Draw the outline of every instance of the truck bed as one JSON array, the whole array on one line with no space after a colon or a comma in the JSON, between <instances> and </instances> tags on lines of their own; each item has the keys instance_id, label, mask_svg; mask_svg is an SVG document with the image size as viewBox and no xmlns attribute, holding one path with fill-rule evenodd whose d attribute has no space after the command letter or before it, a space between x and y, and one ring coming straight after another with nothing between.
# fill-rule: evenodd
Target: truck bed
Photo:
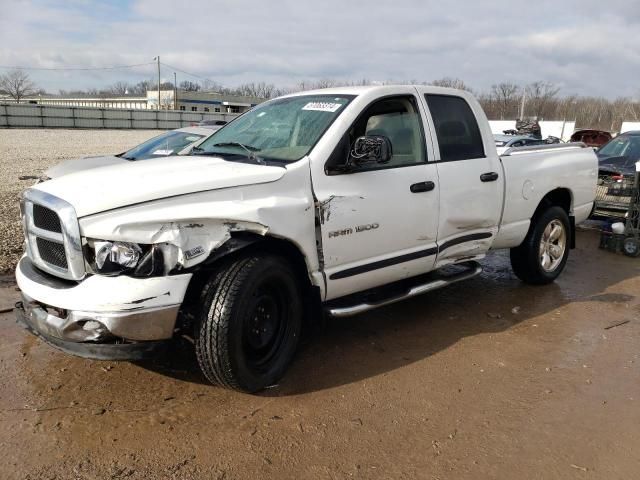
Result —
<instances>
[{"instance_id":1,"label":"truck bed","mask_svg":"<svg viewBox=\"0 0 640 480\"><path fill-rule=\"evenodd\" d=\"M597 158L592 148L580 143L513 148L508 150L500 157L504 175L505 199L499 231L492 248L505 248L517 245L523 240L528 230L531 218L544 195L556 189L566 189L570 192L572 212L577 224L587 219L591 211L595 194L597 171Z\"/></svg>"}]
</instances>

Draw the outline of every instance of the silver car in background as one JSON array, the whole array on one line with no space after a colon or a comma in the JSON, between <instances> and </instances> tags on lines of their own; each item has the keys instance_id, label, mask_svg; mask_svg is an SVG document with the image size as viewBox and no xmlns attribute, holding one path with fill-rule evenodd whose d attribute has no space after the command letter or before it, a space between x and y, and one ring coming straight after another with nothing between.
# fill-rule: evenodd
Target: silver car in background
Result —
<instances>
[{"instance_id":1,"label":"silver car in background","mask_svg":"<svg viewBox=\"0 0 640 480\"><path fill-rule=\"evenodd\" d=\"M143 160L173 155L185 155L190 153L192 148L221 128L221 126L194 126L168 131L152 138L120 154L101 156L93 156L76 159L66 160L48 169L40 180L42 181L89 169L131 161Z\"/></svg>"},{"instance_id":2,"label":"silver car in background","mask_svg":"<svg viewBox=\"0 0 640 480\"><path fill-rule=\"evenodd\" d=\"M496 147L498 155L502 155L508 148L527 146L540 145L545 143L543 140L533 137L525 135L509 135L495 134L494 137Z\"/></svg>"}]
</instances>

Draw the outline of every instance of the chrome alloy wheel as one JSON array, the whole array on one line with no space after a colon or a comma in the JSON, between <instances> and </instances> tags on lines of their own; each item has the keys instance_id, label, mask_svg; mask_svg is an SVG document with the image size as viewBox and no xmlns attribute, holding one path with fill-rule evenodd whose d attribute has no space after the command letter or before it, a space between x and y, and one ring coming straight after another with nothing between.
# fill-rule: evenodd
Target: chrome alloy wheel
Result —
<instances>
[{"instance_id":1,"label":"chrome alloy wheel","mask_svg":"<svg viewBox=\"0 0 640 480\"><path fill-rule=\"evenodd\" d=\"M567 244L567 233L563 223L559 219L554 219L548 224L544 230L540 241L539 250L539 254L541 266L544 271L549 273L555 271L561 263L564 256Z\"/></svg>"}]
</instances>

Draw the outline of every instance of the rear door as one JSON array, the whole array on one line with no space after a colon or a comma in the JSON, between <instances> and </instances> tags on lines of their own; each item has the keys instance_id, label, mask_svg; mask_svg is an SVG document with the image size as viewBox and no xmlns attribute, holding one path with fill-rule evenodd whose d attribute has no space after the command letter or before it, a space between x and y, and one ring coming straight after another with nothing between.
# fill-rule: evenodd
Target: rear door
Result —
<instances>
[{"instance_id":1,"label":"rear door","mask_svg":"<svg viewBox=\"0 0 640 480\"><path fill-rule=\"evenodd\" d=\"M471 97L434 93L425 88L422 97L431 118L432 130L440 191L440 213L438 231L438 255L436 267L468 258L480 257L488 250L497 231L502 212L504 180L502 167L494 145L484 139L492 139L486 118L477 102Z\"/></svg>"}]
</instances>

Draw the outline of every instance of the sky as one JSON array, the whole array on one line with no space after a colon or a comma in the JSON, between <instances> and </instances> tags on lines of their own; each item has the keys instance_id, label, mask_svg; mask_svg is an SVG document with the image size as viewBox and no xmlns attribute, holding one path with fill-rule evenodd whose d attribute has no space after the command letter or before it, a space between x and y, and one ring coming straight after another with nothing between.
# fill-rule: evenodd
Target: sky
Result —
<instances>
[{"instance_id":1,"label":"sky","mask_svg":"<svg viewBox=\"0 0 640 480\"><path fill-rule=\"evenodd\" d=\"M404 83L430 81L444 77L459 78L477 91L488 91L493 83L508 82L524 84L540 80L555 83L566 94L640 98L640 49L637 41L640 30L640 0L539 0L532 2L477 0L396 0L391 2L327 0L313 2L281 0L124 0L102 1L74 0L0 0L0 65L48 68L86 68L151 63L158 54L164 64L161 73L163 80L173 80L174 68L232 87L245 82L265 82L283 86L329 78L341 81L366 80ZM50 91L105 87L117 81L136 82L157 76L154 64L129 69L90 71L28 71L38 86ZM199 79L178 71L178 81Z\"/></svg>"}]
</instances>

